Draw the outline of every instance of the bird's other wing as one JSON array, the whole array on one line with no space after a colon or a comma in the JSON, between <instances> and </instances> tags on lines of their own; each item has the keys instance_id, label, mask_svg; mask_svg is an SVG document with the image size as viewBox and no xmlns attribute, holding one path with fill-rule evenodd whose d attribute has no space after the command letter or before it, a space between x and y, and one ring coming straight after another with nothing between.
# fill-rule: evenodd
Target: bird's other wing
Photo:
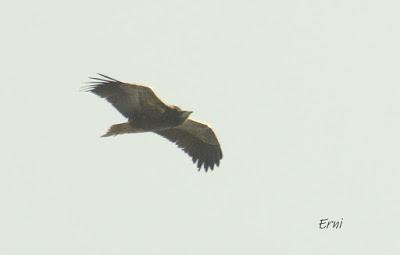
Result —
<instances>
[{"instance_id":1,"label":"bird's other wing","mask_svg":"<svg viewBox=\"0 0 400 255\"><path fill-rule=\"evenodd\" d=\"M93 80L87 83L90 85L84 87L84 89L104 98L114 106L121 114L130 119L134 119L136 114L136 116L142 114L144 110L145 112L151 111L160 112L165 111L166 106L155 94L151 88L139 85L125 83L99 73L100 78L92 77L88 77Z\"/></svg>"},{"instance_id":2,"label":"bird's other wing","mask_svg":"<svg viewBox=\"0 0 400 255\"><path fill-rule=\"evenodd\" d=\"M212 171L215 165L219 166L219 163L223 156L221 148L216 136L211 128L204 124L188 119L183 124L173 128L155 132L174 143L190 156L191 156L194 164L197 160L197 166L200 171L202 165L206 172L210 167Z\"/></svg>"}]
</instances>

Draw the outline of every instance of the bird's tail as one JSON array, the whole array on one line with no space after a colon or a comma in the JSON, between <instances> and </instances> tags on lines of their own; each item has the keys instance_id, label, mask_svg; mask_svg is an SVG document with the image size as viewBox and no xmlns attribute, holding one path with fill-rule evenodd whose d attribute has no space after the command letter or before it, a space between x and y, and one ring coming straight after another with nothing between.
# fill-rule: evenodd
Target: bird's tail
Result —
<instances>
[{"instance_id":1,"label":"bird's tail","mask_svg":"<svg viewBox=\"0 0 400 255\"><path fill-rule=\"evenodd\" d=\"M112 136L129 133L137 133L144 132L144 130L142 129L136 128L132 126L128 121L127 123L123 123L112 125L105 134L100 137L104 137Z\"/></svg>"}]
</instances>

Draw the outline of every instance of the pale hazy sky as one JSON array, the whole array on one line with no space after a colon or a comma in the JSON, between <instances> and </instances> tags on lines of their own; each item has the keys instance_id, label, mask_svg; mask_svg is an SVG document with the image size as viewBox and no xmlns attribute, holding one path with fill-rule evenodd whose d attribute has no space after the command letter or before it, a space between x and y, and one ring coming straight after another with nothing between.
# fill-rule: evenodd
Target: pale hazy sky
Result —
<instances>
[{"instance_id":1,"label":"pale hazy sky","mask_svg":"<svg viewBox=\"0 0 400 255\"><path fill-rule=\"evenodd\" d=\"M0 89L1 140L0 147L0 255L168 254L179 255L230 254L400 254L397 219L400 214L400 148L399 1L338 0L333 1L108 1L5 1L0 11L1 44L0 51L1 84ZM105 101L91 94L79 92L80 86L98 71L124 81L149 84L165 102L193 111L192 118L211 124L218 135L224 154L220 167L212 172L198 172L189 157L168 141L153 134L127 135L114 138L98 138L110 125L124 121L123 117ZM320 230L318 224L321 218L343 219L342 230Z\"/></svg>"}]
</instances>

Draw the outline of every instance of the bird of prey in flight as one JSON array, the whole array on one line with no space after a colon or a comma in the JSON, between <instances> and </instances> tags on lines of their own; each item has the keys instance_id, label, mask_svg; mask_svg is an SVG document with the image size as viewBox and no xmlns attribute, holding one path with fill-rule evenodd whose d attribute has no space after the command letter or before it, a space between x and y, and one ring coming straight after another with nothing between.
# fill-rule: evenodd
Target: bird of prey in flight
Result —
<instances>
[{"instance_id":1,"label":"bird of prey in flight","mask_svg":"<svg viewBox=\"0 0 400 255\"><path fill-rule=\"evenodd\" d=\"M132 133L153 132L165 138L174 143L192 158L193 163L196 163L199 171L203 166L206 172L210 168L212 171L215 165L219 166L220 161L223 157L220 145L214 132L208 125L192 120L187 117L193 112L181 110L179 107L172 105L167 105L158 98L151 88L141 85L122 82L102 74L97 74L101 77L90 77L89 85L85 87L87 91L91 92L105 99L110 103L124 116L128 119L128 122L112 125L109 129L102 137L114 136L121 134Z\"/></svg>"}]
</instances>

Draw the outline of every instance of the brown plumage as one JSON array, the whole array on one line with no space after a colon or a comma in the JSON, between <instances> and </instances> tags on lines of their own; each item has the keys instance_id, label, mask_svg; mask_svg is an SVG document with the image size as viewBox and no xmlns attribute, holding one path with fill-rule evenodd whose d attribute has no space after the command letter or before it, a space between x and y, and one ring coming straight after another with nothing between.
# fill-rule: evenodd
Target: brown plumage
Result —
<instances>
[{"instance_id":1,"label":"brown plumage","mask_svg":"<svg viewBox=\"0 0 400 255\"><path fill-rule=\"evenodd\" d=\"M209 126L187 118L193 112L181 110L178 106L169 106L162 102L155 94L151 88L141 85L125 83L99 73L101 78L89 78L93 79L85 89L105 99L109 102L123 115L128 119L128 122L114 125L101 137L112 136L122 134L130 133L153 132L165 138L174 143L190 156L195 164L196 162L199 171L203 166L206 172L209 167L212 171L215 165L219 166L219 163L223 156L220 145L213 131Z\"/></svg>"}]
</instances>

